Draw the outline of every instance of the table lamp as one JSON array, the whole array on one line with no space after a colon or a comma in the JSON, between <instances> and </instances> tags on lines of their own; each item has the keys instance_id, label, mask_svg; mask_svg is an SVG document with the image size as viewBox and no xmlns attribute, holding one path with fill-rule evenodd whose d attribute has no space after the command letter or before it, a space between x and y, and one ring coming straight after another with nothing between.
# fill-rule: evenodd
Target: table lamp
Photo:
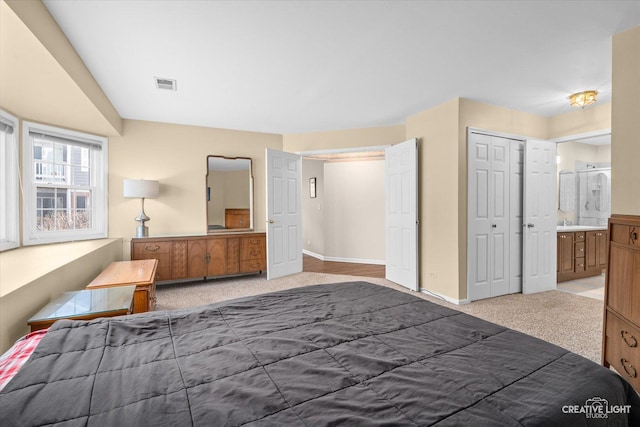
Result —
<instances>
[{"instance_id":1,"label":"table lamp","mask_svg":"<svg viewBox=\"0 0 640 427\"><path fill-rule=\"evenodd\" d=\"M144 213L144 202L145 198L156 198L159 194L159 181L139 179L138 180L128 179L124 179L123 196L127 198L141 198L142 202L142 208L140 214L134 219L140 222L140 226L137 227L136 237L148 237L149 234L147 225L145 227L145 222L151 219Z\"/></svg>"}]
</instances>

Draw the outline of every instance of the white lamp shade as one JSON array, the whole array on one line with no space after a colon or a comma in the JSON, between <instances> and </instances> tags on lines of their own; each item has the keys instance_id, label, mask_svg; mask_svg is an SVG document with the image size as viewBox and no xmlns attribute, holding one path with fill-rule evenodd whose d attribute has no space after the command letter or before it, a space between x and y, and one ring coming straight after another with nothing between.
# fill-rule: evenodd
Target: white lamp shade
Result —
<instances>
[{"instance_id":1,"label":"white lamp shade","mask_svg":"<svg viewBox=\"0 0 640 427\"><path fill-rule=\"evenodd\" d=\"M124 185L123 196L130 198L154 198L158 197L159 193L159 181L138 179L139 180L124 179Z\"/></svg>"}]
</instances>

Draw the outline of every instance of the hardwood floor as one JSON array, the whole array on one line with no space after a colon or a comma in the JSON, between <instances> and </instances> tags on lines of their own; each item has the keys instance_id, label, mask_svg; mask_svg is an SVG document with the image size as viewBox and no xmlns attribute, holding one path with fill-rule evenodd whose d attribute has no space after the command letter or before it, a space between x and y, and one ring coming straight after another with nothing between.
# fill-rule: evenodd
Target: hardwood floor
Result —
<instances>
[{"instance_id":1,"label":"hardwood floor","mask_svg":"<svg viewBox=\"0 0 640 427\"><path fill-rule=\"evenodd\" d=\"M312 272L361 276L368 277L381 278L385 278L385 265L364 264L329 261L323 261L311 256L304 254L303 257L303 271L308 272Z\"/></svg>"}]
</instances>

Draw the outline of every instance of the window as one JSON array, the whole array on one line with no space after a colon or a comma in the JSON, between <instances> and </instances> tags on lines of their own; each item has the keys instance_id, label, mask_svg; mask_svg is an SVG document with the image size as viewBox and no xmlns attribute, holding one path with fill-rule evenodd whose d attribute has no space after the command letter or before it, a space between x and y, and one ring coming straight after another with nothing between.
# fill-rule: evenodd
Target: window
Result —
<instances>
[{"instance_id":1,"label":"window","mask_svg":"<svg viewBox=\"0 0 640 427\"><path fill-rule=\"evenodd\" d=\"M107 138L26 122L23 127L24 143L23 148L24 212L23 235L24 245L101 238L107 236L107 213L106 209L107 181Z\"/></svg>"},{"instance_id":2,"label":"window","mask_svg":"<svg viewBox=\"0 0 640 427\"><path fill-rule=\"evenodd\" d=\"M0 213L0 251L13 248L19 246L19 196L18 187L19 183L18 154L18 122L17 118L1 110L0 111L0 205L2 210Z\"/></svg>"}]
</instances>

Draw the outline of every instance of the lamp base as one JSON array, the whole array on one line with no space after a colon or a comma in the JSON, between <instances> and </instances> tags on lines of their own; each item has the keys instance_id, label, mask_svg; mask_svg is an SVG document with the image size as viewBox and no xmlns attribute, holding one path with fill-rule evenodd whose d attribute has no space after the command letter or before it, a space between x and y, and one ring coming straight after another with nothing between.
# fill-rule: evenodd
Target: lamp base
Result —
<instances>
[{"instance_id":1,"label":"lamp base","mask_svg":"<svg viewBox=\"0 0 640 427\"><path fill-rule=\"evenodd\" d=\"M149 235L149 230L147 226L143 225L139 226L138 226L136 230L136 237L139 238L144 237L148 237Z\"/></svg>"}]
</instances>

